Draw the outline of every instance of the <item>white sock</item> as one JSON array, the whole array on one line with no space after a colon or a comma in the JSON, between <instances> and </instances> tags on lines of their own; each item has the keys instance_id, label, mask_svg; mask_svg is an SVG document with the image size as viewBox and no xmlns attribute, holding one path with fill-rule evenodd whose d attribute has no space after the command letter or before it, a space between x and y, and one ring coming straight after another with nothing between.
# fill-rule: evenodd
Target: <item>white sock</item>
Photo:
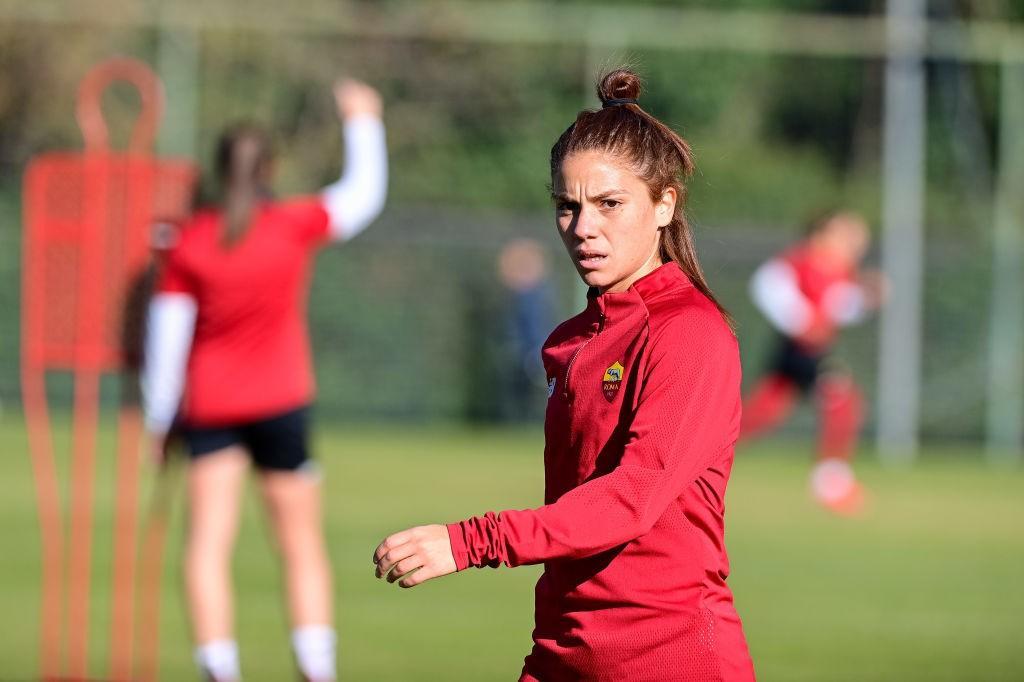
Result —
<instances>
[{"instance_id":1,"label":"white sock","mask_svg":"<svg viewBox=\"0 0 1024 682\"><path fill-rule=\"evenodd\" d=\"M292 644L300 671L309 679L316 682L324 682L336 680L335 666L336 660L336 635L334 629L325 625L310 625L296 628L292 632Z\"/></svg>"},{"instance_id":2,"label":"white sock","mask_svg":"<svg viewBox=\"0 0 1024 682\"><path fill-rule=\"evenodd\" d=\"M224 639L210 642L196 647L195 652L195 661L203 673L211 675L219 682L236 682L241 679L237 644L234 640Z\"/></svg>"},{"instance_id":3,"label":"white sock","mask_svg":"<svg viewBox=\"0 0 1024 682\"><path fill-rule=\"evenodd\" d=\"M823 502L835 502L846 496L854 486L856 481L852 468L847 461L835 458L829 458L819 461L811 472L811 486L812 492L817 499Z\"/></svg>"}]
</instances>

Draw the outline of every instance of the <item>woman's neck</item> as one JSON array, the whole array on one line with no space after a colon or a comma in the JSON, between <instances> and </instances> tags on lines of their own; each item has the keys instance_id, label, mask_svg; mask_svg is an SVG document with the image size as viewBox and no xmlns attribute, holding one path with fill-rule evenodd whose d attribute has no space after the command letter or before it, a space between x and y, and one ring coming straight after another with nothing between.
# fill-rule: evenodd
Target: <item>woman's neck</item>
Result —
<instances>
[{"instance_id":1,"label":"woman's neck","mask_svg":"<svg viewBox=\"0 0 1024 682\"><path fill-rule=\"evenodd\" d=\"M620 281L605 288L598 288L599 294L610 293L620 293L626 291L633 283L665 264L661 257L660 248L656 248L649 258L634 273Z\"/></svg>"}]
</instances>

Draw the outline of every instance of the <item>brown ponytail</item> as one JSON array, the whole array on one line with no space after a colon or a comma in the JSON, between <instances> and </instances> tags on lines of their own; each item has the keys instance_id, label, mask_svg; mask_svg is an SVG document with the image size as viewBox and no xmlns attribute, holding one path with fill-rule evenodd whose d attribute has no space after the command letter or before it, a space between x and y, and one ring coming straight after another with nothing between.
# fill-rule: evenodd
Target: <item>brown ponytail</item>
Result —
<instances>
[{"instance_id":1,"label":"brown ponytail","mask_svg":"<svg viewBox=\"0 0 1024 682\"><path fill-rule=\"evenodd\" d=\"M266 178L272 156L269 138L263 130L251 124L240 124L231 128L222 135L218 143L216 161L216 169L221 188L224 229L222 240L226 246L234 245L244 236L251 222L254 209L258 200L267 194Z\"/></svg>"},{"instance_id":2,"label":"brown ponytail","mask_svg":"<svg viewBox=\"0 0 1024 682\"><path fill-rule=\"evenodd\" d=\"M674 188L678 196L672 221L661 230L660 254L663 261L675 261L695 287L711 300L732 326L732 318L715 297L707 283L698 259L691 229L685 211L687 188L685 183L695 169L693 154L689 145L680 135L641 108L635 101L642 92L641 78L630 69L620 68L603 75L597 86L597 94L602 103L602 109L581 111L572 125L559 137L551 151L550 163L552 178L558 173L565 158L574 153L590 150L601 150L620 158L647 184L652 201L657 201L669 187Z\"/></svg>"}]
</instances>

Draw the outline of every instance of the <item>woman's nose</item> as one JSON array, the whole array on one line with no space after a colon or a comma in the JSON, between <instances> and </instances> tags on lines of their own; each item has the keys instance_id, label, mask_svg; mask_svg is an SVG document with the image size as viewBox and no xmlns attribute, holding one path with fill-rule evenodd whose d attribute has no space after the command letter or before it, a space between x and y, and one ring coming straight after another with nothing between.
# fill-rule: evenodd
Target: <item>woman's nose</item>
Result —
<instances>
[{"instance_id":1,"label":"woman's nose","mask_svg":"<svg viewBox=\"0 0 1024 682\"><path fill-rule=\"evenodd\" d=\"M580 208L573 225L573 231L576 237L580 239L586 239L596 236L596 227L597 223L596 218L592 210L585 206Z\"/></svg>"}]
</instances>

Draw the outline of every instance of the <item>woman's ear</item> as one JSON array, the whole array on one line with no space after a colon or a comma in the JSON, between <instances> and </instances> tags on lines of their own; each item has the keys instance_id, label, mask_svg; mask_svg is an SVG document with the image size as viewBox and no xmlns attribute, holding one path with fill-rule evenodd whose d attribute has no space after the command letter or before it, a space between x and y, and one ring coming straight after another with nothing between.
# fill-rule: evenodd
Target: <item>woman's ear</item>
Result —
<instances>
[{"instance_id":1,"label":"woman's ear","mask_svg":"<svg viewBox=\"0 0 1024 682\"><path fill-rule=\"evenodd\" d=\"M657 222L657 227L662 228L668 226L671 222L674 216L674 211L678 196L677 190L673 187L669 187L664 190L661 197L655 204L655 211Z\"/></svg>"}]
</instances>

